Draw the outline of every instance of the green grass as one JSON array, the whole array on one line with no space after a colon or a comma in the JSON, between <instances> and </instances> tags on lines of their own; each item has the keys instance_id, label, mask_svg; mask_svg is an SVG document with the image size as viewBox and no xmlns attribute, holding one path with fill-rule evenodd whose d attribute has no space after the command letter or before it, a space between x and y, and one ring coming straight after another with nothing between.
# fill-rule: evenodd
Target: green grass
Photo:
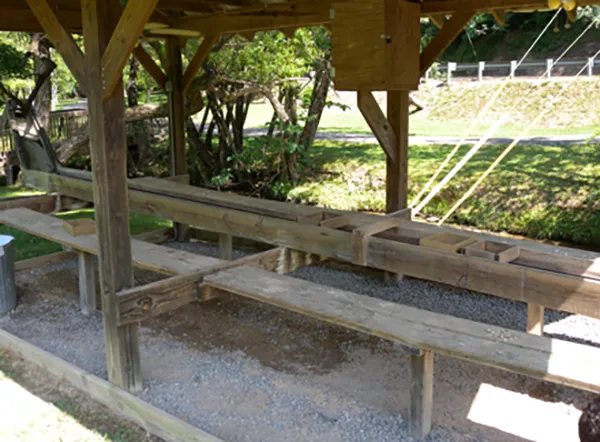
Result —
<instances>
[{"instance_id":1,"label":"green grass","mask_svg":"<svg viewBox=\"0 0 600 442\"><path fill-rule=\"evenodd\" d=\"M62 250L60 245L29 234L8 226L0 226L0 234L9 235L15 237L16 260L22 260L54 253ZM170 227L171 223L168 221L132 212L130 216L130 227L132 235L141 233ZM84 209L80 210L62 213L57 215L58 218L66 220L85 218L94 218L94 209Z\"/></svg>"},{"instance_id":2,"label":"green grass","mask_svg":"<svg viewBox=\"0 0 600 442\"><path fill-rule=\"evenodd\" d=\"M0 186L0 200L5 199L25 197L39 195L44 194L42 192L17 185L12 186Z\"/></svg>"},{"instance_id":3,"label":"green grass","mask_svg":"<svg viewBox=\"0 0 600 442\"><path fill-rule=\"evenodd\" d=\"M520 145L512 152L453 216L451 222L494 231L505 231L533 238L565 241L593 247L600 247L600 217L598 212L600 191L600 147L596 144L552 146ZM382 212L385 206L385 164L383 152L379 146L336 142L318 142L310 155L314 171L289 194L291 199L333 208ZM485 146L424 210L426 215L442 217L471 186L503 150L505 146ZM409 202L414 198L454 146L410 146L409 157ZM463 146L455 158L441 175L441 179L471 146Z\"/></svg>"}]
</instances>

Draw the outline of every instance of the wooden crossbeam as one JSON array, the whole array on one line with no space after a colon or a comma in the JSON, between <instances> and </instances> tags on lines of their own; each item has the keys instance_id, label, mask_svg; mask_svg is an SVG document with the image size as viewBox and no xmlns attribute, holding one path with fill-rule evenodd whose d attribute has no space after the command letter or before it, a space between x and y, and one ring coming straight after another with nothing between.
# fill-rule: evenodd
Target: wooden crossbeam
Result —
<instances>
[{"instance_id":1,"label":"wooden crossbeam","mask_svg":"<svg viewBox=\"0 0 600 442\"><path fill-rule=\"evenodd\" d=\"M393 217L383 217L380 221L364 226L358 228L352 231L352 246L353 254L352 263L365 266L367 263L367 253L368 239L372 236L390 229L399 227L401 223L401 219Z\"/></svg>"},{"instance_id":2,"label":"wooden crossbeam","mask_svg":"<svg viewBox=\"0 0 600 442\"><path fill-rule=\"evenodd\" d=\"M444 26L445 20L445 15L443 14L432 14L430 15L429 16L430 22L439 29L440 29Z\"/></svg>"},{"instance_id":3,"label":"wooden crossbeam","mask_svg":"<svg viewBox=\"0 0 600 442\"><path fill-rule=\"evenodd\" d=\"M54 11L48 4L46 0L26 0L29 6L40 23L48 37L57 51L61 55L70 71L73 75L82 89L86 91L86 84L84 56L81 50L77 45L72 37L65 29L58 19Z\"/></svg>"},{"instance_id":4,"label":"wooden crossbeam","mask_svg":"<svg viewBox=\"0 0 600 442\"><path fill-rule=\"evenodd\" d=\"M158 0L129 0L120 18L117 26L113 33L109 43L102 56L102 65L104 85L104 98L110 97L122 76L122 72L129 56L136 45L137 41L150 17Z\"/></svg>"},{"instance_id":5,"label":"wooden crossbeam","mask_svg":"<svg viewBox=\"0 0 600 442\"><path fill-rule=\"evenodd\" d=\"M218 35L209 35L205 36L201 44L198 48L194 56L187 67L183 76L182 87L183 93L185 94L191 85L194 78L209 55L214 45L218 40L219 36Z\"/></svg>"},{"instance_id":6,"label":"wooden crossbeam","mask_svg":"<svg viewBox=\"0 0 600 442\"><path fill-rule=\"evenodd\" d=\"M490 13L496 22L499 26L504 26L505 24L506 14L506 10L502 9L494 9L490 10Z\"/></svg>"},{"instance_id":7,"label":"wooden crossbeam","mask_svg":"<svg viewBox=\"0 0 600 442\"><path fill-rule=\"evenodd\" d=\"M172 28L201 32L206 35L231 34L290 28L321 25L331 22L330 5L319 5L315 3L294 5L294 13L290 14L289 10L279 9L274 5L268 13L261 13L238 15L204 16L189 16L180 18L172 23Z\"/></svg>"},{"instance_id":8,"label":"wooden crossbeam","mask_svg":"<svg viewBox=\"0 0 600 442\"><path fill-rule=\"evenodd\" d=\"M394 163L397 161L395 147L397 143L397 138L386 117L377 102L371 91L357 91L357 103L360 111L389 159Z\"/></svg>"},{"instance_id":9,"label":"wooden crossbeam","mask_svg":"<svg viewBox=\"0 0 600 442\"><path fill-rule=\"evenodd\" d=\"M458 36L464 29L466 25L471 19L475 13L474 11L460 11L462 12L457 12L448 20L430 43L425 47L420 56L420 74L423 75L446 49Z\"/></svg>"},{"instance_id":10,"label":"wooden crossbeam","mask_svg":"<svg viewBox=\"0 0 600 442\"><path fill-rule=\"evenodd\" d=\"M135 323L163 314L200 299L199 285L205 276L225 270L243 266L248 266L258 267L270 271L276 270L282 253L285 249L277 248L265 252L245 257L235 261L223 262L209 268L194 273L174 277L154 283L120 292L118 296L118 321L120 325Z\"/></svg>"},{"instance_id":11,"label":"wooden crossbeam","mask_svg":"<svg viewBox=\"0 0 600 442\"><path fill-rule=\"evenodd\" d=\"M163 70L161 69L148 53L141 45L135 47L133 52L135 56L146 71L155 81L162 90L166 90L166 85L167 77Z\"/></svg>"}]
</instances>

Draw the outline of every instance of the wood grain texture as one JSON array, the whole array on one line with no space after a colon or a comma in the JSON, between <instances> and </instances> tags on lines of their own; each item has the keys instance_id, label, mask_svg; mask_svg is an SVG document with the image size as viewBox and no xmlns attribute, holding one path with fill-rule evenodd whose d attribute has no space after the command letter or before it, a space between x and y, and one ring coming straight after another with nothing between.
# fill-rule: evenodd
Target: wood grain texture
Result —
<instances>
[{"instance_id":1,"label":"wood grain texture","mask_svg":"<svg viewBox=\"0 0 600 442\"><path fill-rule=\"evenodd\" d=\"M85 73L85 65L83 53L79 48L70 34L68 33L60 22L54 10L50 8L46 0L27 0L27 3L35 15L48 37L83 90L87 90L87 81Z\"/></svg>"},{"instance_id":2,"label":"wood grain texture","mask_svg":"<svg viewBox=\"0 0 600 442\"><path fill-rule=\"evenodd\" d=\"M229 261L233 260L233 235L221 234L219 236L219 259Z\"/></svg>"},{"instance_id":3,"label":"wood grain texture","mask_svg":"<svg viewBox=\"0 0 600 442\"><path fill-rule=\"evenodd\" d=\"M394 146L394 152L395 162L391 161L389 157L386 160L386 212L388 213L407 208L408 204L408 157L409 135L409 91L388 91L387 96L387 118L392 130L396 136L396 143Z\"/></svg>"},{"instance_id":4,"label":"wood grain texture","mask_svg":"<svg viewBox=\"0 0 600 442\"><path fill-rule=\"evenodd\" d=\"M133 53L142 66L143 66L148 74L154 79L157 84L162 90L166 90L165 84L166 86L167 76L163 71L156 63L143 47L141 44L136 46Z\"/></svg>"},{"instance_id":5,"label":"wood grain texture","mask_svg":"<svg viewBox=\"0 0 600 442\"><path fill-rule=\"evenodd\" d=\"M136 44L158 1L159 0L129 0L126 5L122 13L118 19L118 23L109 37L109 41L102 54L101 58L104 88L104 98L110 98L122 81L123 69ZM121 9L119 4L119 8L112 13L118 15Z\"/></svg>"},{"instance_id":6,"label":"wood grain texture","mask_svg":"<svg viewBox=\"0 0 600 442\"><path fill-rule=\"evenodd\" d=\"M434 355L431 351L426 350L417 355L410 355L409 370L410 368L410 403L408 425L409 423L409 433L418 440L425 439L431 430L432 422L433 395Z\"/></svg>"},{"instance_id":7,"label":"wood grain texture","mask_svg":"<svg viewBox=\"0 0 600 442\"><path fill-rule=\"evenodd\" d=\"M389 340L452 357L462 359L593 392L600 392L600 371L596 369L600 363L600 349L550 338L541 337L475 322L425 311L300 280L246 267L240 267L208 276L204 280L203 284L299 313Z\"/></svg>"},{"instance_id":8,"label":"wood grain texture","mask_svg":"<svg viewBox=\"0 0 600 442\"><path fill-rule=\"evenodd\" d=\"M461 11L453 14L451 17L443 26L433 39L420 54L420 75L423 75L443 53L446 49L458 36L464 29L467 24L475 14L475 11Z\"/></svg>"},{"instance_id":9,"label":"wood grain texture","mask_svg":"<svg viewBox=\"0 0 600 442\"><path fill-rule=\"evenodd\" d=\"M527 326L526 331L531 334L541 336L543 335L544 321L544 312L545 310L543 306L536 304L531 304L531 303L527 305Z\"/></svg>"},{"instance_id":10,"label":"wood grain texture","mask_svg":"<svg viewBox=\"0 0 600 442\"><path fill-rule=\"evenodd\" d=\"M396 146L397 144L396 135L393 130L371 91L358 91L357 96L357 104L360 111L385 153L387 157L392 163L396 163Z\"/></svg>"},{"instance_id":11,"label":"wood grain texture","mask_svg":"<svg viewBox=\"0 0 600 442\"><path fill-rule=\"evenodd\" d=\"M47 371L61 380L69 383L76 388L102 404L115 413L140 426L150 433L171 442L219 442L219 439L145 402L133 395L85 371L80 368L49 353L3 330L0 330L0 347L8 350Z\"/></svg>"},{"instance_id":12,"label":"wood grain texture","mask_svg":"<svg viewBox=\"0 0 600 442\"><path fill-rule=\"evenodd\" d=\"M94 264L92 255L84 252L80 252L78 258L78 271L79 283L80 307L82 314L87 315L85 316L92 314L96 309L96 281Z\"/></svg>"}]
</instances>

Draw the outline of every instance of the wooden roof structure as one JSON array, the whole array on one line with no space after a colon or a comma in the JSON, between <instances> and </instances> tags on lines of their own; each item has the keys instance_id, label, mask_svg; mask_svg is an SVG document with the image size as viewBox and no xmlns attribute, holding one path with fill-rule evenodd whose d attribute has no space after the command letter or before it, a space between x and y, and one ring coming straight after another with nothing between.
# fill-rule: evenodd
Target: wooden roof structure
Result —
<instances>
[{"instance_id":1,"label":"wooden roof structure","mask_svg":"<svg viewBox=\"0 0 600 442\"><path fill-rule=\"evenodd\" d=\"M330 11L333 5L343 3L344 0L327 1L311 0L159 0L145 25L145 33L149 35L179 35L193 37L218 33L229 33L266 30L312 25L326 24L331 21ZM458 12L489 13L493 11L506 11L527 12L549 9L547 0L423 0L419 3L421 15L436 18ZM42 32L44 29L29 6L27 0L3 0L0 18L0 30L9 31ZM48 5L55 13L62 24L70 31L81 33L83 28L81 10L81 2L77 0L48 0ZM599 0L577 0L577 6L597 4ZM372 0L361 0L367 8Z\"/></svg>"}]
</instances>

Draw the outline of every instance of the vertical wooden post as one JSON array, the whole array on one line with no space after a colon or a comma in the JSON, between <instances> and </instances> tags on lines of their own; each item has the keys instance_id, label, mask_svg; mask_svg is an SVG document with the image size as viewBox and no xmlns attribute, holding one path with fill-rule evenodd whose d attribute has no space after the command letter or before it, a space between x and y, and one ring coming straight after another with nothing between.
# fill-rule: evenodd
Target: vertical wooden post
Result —
<instances>
[{"instance_id":1,"label":"vertical wooden post","mask_svg":"<svg viewBox=\"0 0 600 442\"><path fill-rule=\"evenodd\" d=\"M96 288L95 275L92 255L84 252L80 252L78 257L79 263L79 280L80 302L80 307L83 314L88 315L92 314L96 309Z\"/></svg>"},{"instance_id":2,"label":"vertical wooden post","mask_svg":"<svg viewBox=\"0 0 600 442\"><path fill-rule=\"evenodd\" d=\"M118 22L121 9L120 0L82 0L82 13L84 36L90 134L90 149L92 161L93 185L100 259L99 263L102 294L102 308L107 360L108 380L127 390L139 392L142 388L137 324L118 327L117 322L118 305L116 293L133 285L133 274L129 220L129 209L126 164L127 149L124 119L124 100L122 84L118 84L112 96L104 100L104 88L101 61L102 55Z\"/></svg>"},{"instance_id":3,"label":"vertical wooden post","mask_svg":"<svg viewBox=\"0 0 600 442\"><path fill-rule=\"evenodd\" d=\"M226 260L231 261L233 258L233 236L226 234L219 234L219 258L222 260Z\"/></svg>"},{"instance_id":4,"label":"vertical wooden post","mask_svg":"<svg viewBox=\"0 0 600 442\"><path fill-rule=\"evenodd\" d=\"M422 439L426 438L431 429L433 393L433 370L434 354L430 351L423 350L419 355L410 355L410 398L409 421L409 433L417 439Z\"/></svg>"},{"instance_id":5,"label":"vertical wooden post","mask_svg":"<svg viewBox=\"0 0 600 442\"><path fill-rule=\"evenodd\" d=\"M172 176L183 175L187 174L186 144L185 135L185 111L184 96L182 84L183 80L183 73L181 51L181 38L172 36L167 38L168 81L167 85L169 104L169 136L171 149L172 169ZM177 240L181 241L185 241L188 235L189 230L189 226L178 223L174 223Z\"/></svg>"},{"instance_id":6,"label":"vertical wooden post","mask_svg":"<svg viewBox=\"0 0 600 442\"><path fill-rule=\"evenodd\" d=\"M536 304L527 304L527 333L541 336L543 335L544 319L544 307L540 305Z\"/></svg>"},{"instance_id":7,"label":"vertical wooden post","mask_svg":"<svg viewBox=\"0 0 600 442\"><path fill-rule=\"evenodd\" d=\"M387 113L388 121L396 136L395 154L396 160L395 164L388 157L387 162L386 195L386 212L391 213L406 208L408 204L407 197L408 175L408 156L409 134L409 91L388 91L387 96Z\"/></svg>"}]
</instances>

